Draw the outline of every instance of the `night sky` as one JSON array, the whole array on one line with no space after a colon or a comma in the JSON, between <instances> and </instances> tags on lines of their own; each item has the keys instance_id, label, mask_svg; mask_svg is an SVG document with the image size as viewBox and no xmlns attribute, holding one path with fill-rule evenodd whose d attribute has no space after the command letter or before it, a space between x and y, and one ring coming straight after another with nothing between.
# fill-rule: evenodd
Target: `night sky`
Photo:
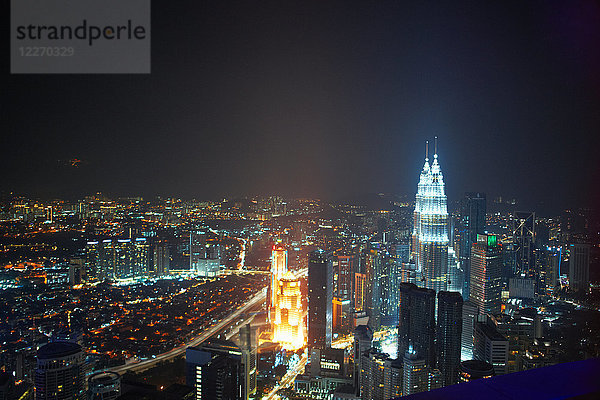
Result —
<instances>
[{"instance_id":1,"label":"night sky","mask_svg":"<svg viewBox=\"0 0 600 400\"><path fill-rule=\"evenodd\" d=\"M600 4L594 1L438 2L383 1L379 2L254 2L194 1L154 1L152 5L152 71L151 75L9 75L9 59L2 65L2 133L0 137L0 190L30 195L65 197L82 196L98 191L118 195L155 195L206 198L276 193L334 199L364 193L387 192L413 197L424 156L424 141L439 136L439 156L450 202L456 200L466 191L485 191L490 196L516 197L526 207L554 213L565 207L589 206L599 201L600 178ZM66 166L71 157L83 160L78 168Z\"/></svg>"}]
</instances>

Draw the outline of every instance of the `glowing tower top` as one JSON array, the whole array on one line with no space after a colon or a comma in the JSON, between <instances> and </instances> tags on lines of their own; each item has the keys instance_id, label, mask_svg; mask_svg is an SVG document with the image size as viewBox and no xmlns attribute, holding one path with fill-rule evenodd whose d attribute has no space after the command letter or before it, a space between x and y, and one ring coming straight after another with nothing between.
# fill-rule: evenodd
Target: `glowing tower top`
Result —
<instances>
[{"instance_id":1,"label":"glowing tower top","mask_svg":"<svg viewBox=\"0 0 600 400\"><path fill-rule=\"evenodd\" d=\"M430 166L428 155L428 141L426 145L426 154L424 167L420 175L416 197L414 216L414 224L412 238L412 248L411 253L415 262L416 268L421 275L424 287L438 291L446 289L448 258L448 223L447 200L445 193L443 175L438 161L437 148L437 137L436 137L433 161Z\"/></svg>"}]
</instances>

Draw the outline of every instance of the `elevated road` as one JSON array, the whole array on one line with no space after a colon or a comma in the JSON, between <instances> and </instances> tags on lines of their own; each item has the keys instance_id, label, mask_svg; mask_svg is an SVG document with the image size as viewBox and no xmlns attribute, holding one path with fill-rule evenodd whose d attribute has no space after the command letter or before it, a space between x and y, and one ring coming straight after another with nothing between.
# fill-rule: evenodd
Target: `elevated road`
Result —
<instances>
[{"instance_id":1,"label":"elevated road","mask_svg":"<svg viewBox=\"0 0 600 400\"><path fill-rule=\"evenodd\" d=\"M159 362L169 361L184 354L187 347L199 345L228 326L233 324L241 315L251 310L255 307L258 307L265 301L267 290L264 288L246 303L224 318L204 331L198 336L189 342L185 344L158 355L154 358L146 359L139 362L119 366L107 369L107 370L123 374L127 372L141 372L156 366ZM253 315L245 320L244 322L252 319Z\"/></svg>"}]
</instances>

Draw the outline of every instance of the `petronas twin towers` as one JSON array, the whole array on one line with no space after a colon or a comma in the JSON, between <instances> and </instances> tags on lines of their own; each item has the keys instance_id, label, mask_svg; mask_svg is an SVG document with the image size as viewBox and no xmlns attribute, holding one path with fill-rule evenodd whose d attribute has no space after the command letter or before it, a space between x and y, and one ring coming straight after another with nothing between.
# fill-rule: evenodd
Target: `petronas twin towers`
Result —
<instances>
[{"instance_id":1,"label":"petronas twin towers","mask_svg":"<svg viewBox=\"0 0 600 400\"><path fill-rule=\"evenodd\" d=\"M428 143L426 153L425 163L421 173L416 196L411 254L415 263L417 274L420 278L418 285L438 292L447 289L448 261L448 249L449 245L447 201L445 193L443 175L438 161L437 148L437 137L433 161L430 166L428 155Z\"/></svg>"}]
</instances>

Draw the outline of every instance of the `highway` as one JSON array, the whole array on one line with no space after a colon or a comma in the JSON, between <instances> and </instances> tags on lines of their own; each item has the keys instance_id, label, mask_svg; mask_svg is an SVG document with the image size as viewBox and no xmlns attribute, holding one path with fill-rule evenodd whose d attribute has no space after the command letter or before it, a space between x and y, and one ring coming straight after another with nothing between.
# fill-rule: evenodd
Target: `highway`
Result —
<instances>
[{"instance_id":1,"label":"highway","mask_svg":"<svg viewBox=\"0 0 600 400\"><path fill-rule=\"evenodd\" d=\"M160 362L168 361L184 354L187 347L199 345L231 324L242 314L261 304L266 298L267 289L264 288L246 303L235 311L230 314L226 317L203 332L197 337L185 344L158 355L154 358L143 360L137 363L133 363L106 369L121 374L128 372L140 372L156 366ZM251 315L245 322L252 319Z\"/></svg>"}]
</instances>

